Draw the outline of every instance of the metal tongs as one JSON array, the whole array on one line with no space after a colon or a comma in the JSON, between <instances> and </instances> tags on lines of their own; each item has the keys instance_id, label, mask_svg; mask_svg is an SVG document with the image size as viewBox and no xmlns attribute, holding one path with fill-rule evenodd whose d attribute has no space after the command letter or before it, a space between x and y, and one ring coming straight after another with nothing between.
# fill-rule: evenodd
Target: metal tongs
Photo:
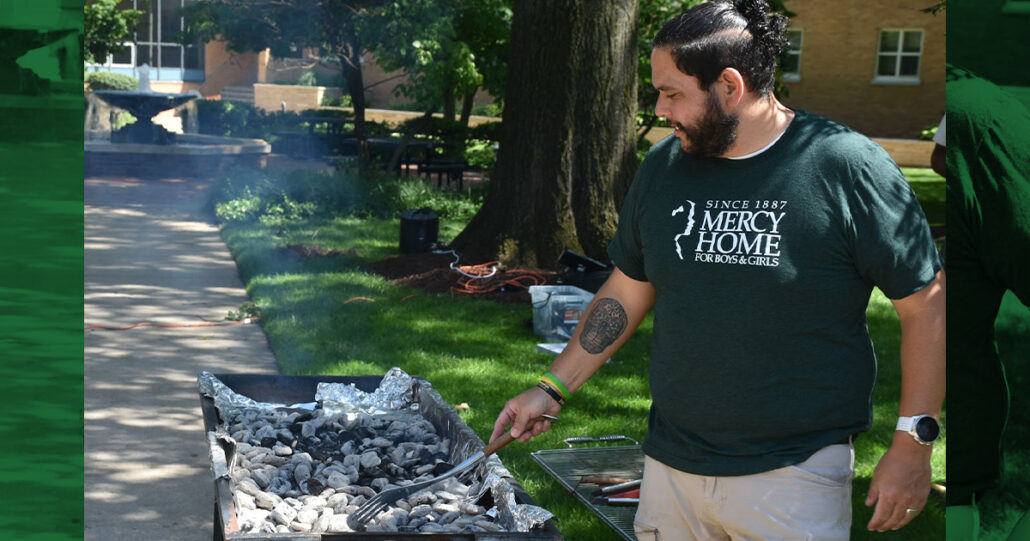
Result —
<instances>
[{"instance_id":1,"label":"metal tongs","mask_svg":"<svg viewBox=\"0 0 1030 541\"><path fill-rule=\"evenodd\" d=\"M355 512L348 516L347 523L350 529L354 531L362 531L370 520L390 506L394 505L397 501L446 479L460 475L471 470L487 457L515 440L508 431L486 446L446 472L434 478L407 486L390 489L379 493L360 506ZM539 421L548 420L554 423L560 422L557 417L545 414L530 421L529 426Z\"/></svg>"}]
</instances>

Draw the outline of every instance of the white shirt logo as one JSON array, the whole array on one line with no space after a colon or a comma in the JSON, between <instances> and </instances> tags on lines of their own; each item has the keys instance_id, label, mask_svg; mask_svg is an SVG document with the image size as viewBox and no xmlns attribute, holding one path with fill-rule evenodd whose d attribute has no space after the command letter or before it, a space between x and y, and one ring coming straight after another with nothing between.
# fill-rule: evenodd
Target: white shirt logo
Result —
<instances>
[{"instance_id":1,"label":"white shirt logo","mask_svg":"<svg viewBox=\"0 0 1030 541\"><path fill-rule=\"evenodd\" d=\"M680 238L690 235L695 224L694 216L695 206L694 201L686 200L686 203L689 204L689 212L687 216L687 222L684 231L674 237L674 242L677 254L681 260L684 260L681 247L679 243ZM671 216L675 216L686 211L683 204L672 211Z\"/></svg>"}]
</instances>

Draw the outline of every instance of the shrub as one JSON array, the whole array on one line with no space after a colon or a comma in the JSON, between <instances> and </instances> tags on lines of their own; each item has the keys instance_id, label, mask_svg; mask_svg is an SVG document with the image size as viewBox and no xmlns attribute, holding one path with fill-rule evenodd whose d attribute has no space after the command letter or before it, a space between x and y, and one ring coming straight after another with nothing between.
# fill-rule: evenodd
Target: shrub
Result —
<instances>
[{"instance_id":1,"label":"shrub","mask_svg":"<svg viewBox=\"0 0 1030 541\"><path fill-rule=\"evenodd\" d=\"M939 124L932 124L922 129L919 135L918 140L933 140L934 137L938 128Z\"/></svg>"},{"instance_id":2,"label":"shrub","mask_svg":"<svg viewBox=\"0 0 1030 541\"><path fill-rule=\"evenodd\" d=\"M375 183L374 190L390 210L394 213L416 208L428 207L434 209L441 217L461 221L469 221L483 204L483 190L473 190L466 194L457 193L435 187L423 180L405 177L397 177Z\"/></svg>"},{"instance_id":3,"label":"shrub","mask_svg":"<svg viewBox=\"0 0 1030 541\"><path fill-rule=\"evenodd\" d=\"M426 121L421 117L415 117L403 122L398 131L407 131L413 126L422 125L417 134L440 138L445 141L453 142L458 141L463 141L467 135L465 127L459 121L436 117L431 117Z\"/></svg>"},{"instance_id":4,"label":"shrub","mask_svg":"<svg viewBox=\"0 0 1030 541\"><path fill-rule=\"evenodd\" d=\"M488 140L471 140L467 142L464 157L464 161L473 167L484 170L488 170L492 168L496 158L495 142Z\"/></svg>"},{"instance_id":5,"label":"shrub","mask_svg":"<svg viewBox=\"0 0 1030 541\"><path fill-rule=\"evenodd\" d=\"M356 175L308 171L277 172L238 170L230 173L218 183L214 196L215 215L224 222L248 222L257 220L267 225L285 226L313 216L371 215L385 216L390 213L381 200L376 200L366 182L360 180Z\"/></svg>"},{"instance_id":6,"label":"shrub","mask_svg":"<svg viewBox=\"0 0 1030 541\"><path fill-rule=\"evenodd\" d=\"M317 82L316 76L313 71L307 71L302 74L299 78L296 84L303 86L316 86Z\"/></svg>"},{"instance_id":7,"label":"shrub","mask_svg":"<svg viewBox=\"0 0 1030 541\"><path fill-rule=\"evenodd\" d=\"M265 139L274 139L273 133L296 130L301 120L300 115L291 111L283 112L266 113L247 103L224 100L197 100L198 129L200 133L223 136Z\"/></svg>"},{"instance_id":8,"label":"shrub","mask_svg":"<svg viewBox=\"0 0 1030 541\"><path fill-rule=\"evenodd\" d=\"M485 105L474 106L471 111L471 115L495 117L501 117L503 112L503 103L499 102L493 102Z\"/></svg>"},{"instance_id":9,"label":"shrub","mask_svg":"<svg viewBox=\"0 0 1030 541\"><path fill-rule=\"evenodd\" d=\"M245 103L226 100L197 100L198 129L200 133L222 136L249 137L253 136L252 131L256 130L260 122L260 114L256 107Z\"/></svg>"},{"instance_id":10,"label":"shrub","mask_svg":"<svg viewBox=\"0 0 1030 541\"><path fill-rule=\"evenodd\" d=\"M478 189L462 194L436 188L420 179L381 176L364 180L353 174L306 171L280 172L237 170L231 172L217 184L213 199L216 217L223 222L257 222L281 229L313 217L364 216L387 217L412 208L431 207L443 217L467 221L480 209L483 199L483 189Z\"/></svg>"},{"instance_id":11,"label":"shrub","mask_svg":"<svg viewBox=\"0 0 1030 541\"><path fill-rule=\"evenodd\" d=\"M328 96L324 97L321 104L322 106L341 107L353 107L352 97L348 94L342 94L341 96L333 98Z\"/></svg>"},{"instance_id":12,"label":"shrub","mask_svg":"<svg viewBox=\"0 0 1030 541\"><path fill-rule=\"evenodd\" d=\"M468 132L468 138L470 139L487 140L497 142L500 140L500 136L501 122L487 122L470 128Z\"/></svg>"},{"instance_id":13,"label":"shrub","mask_svg":"<svg viewBox=\"0 0 1030 541\"><path fill-rule=\"evenodd\" d=\"M636 157L638 165L643 162L644 159L652 146L651 142L644 137L638 137L637 140L636 153Z\"/></svg>"},{"instance_id":14,"label":"shrub","mask_svg":"<svg viewBox=\"0 0 1030 541\"><path fill-rule=\"evenodd\" d=\"M138 79L127 75L111 72L101 71L99 72L85 72L85 81L91 90L136 90L138 87Z\"/></svg>"}]
</instances>

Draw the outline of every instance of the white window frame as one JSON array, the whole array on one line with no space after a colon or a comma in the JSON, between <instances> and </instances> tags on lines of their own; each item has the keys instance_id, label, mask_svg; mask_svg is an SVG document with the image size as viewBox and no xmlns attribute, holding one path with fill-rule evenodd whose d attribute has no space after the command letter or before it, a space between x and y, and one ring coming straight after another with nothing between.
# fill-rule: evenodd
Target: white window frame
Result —
<instances>
[{"instance_id":1,"label":"white window frame","mask_svg":"<svg viewBox=\"0 0 1030 541\"><path fill-rule=\"evenodd\" d=\"M921 28L882 28L877 35L877 50L873 65L874 74L871 84L895 85L921 85L920 75L923 64L923 56L926 34L925 30ZM901 65L900 58L914 56L919 59L919 67L915 76L898 74ZM887 76L878 73L880 59L881 55L894 55L898 60L895 65L895 75ZM920 48L917 53L903 52L904 34L910 32L918 32L920 36ZM899 32L898 47L897 51L880 51L883 32Z\"/></svg>"},{"instance_id":2,"label":"white window frame","mask_svg":"<svg viewBox=\"0 0 1030 541\"><path fill-rule=\"evenodd\" d=\"M130 47L131 55L131 64L117 64L113 62L113 55L109 55L102 64L87 64L92 68L100 68L106 71L113 71L138 77L138 50L143 47L152 48L154 53L150 57L151 81L190 81L203 80L204 68L185 68L185 54L186 46L168 40L160 31L162 19L162 9L163 3L180 7L185 6L185 0L150 0L156 8L153 19L150 21L151 35L145 36L135 33L136 41L127 41L122 44ZM173 47L178 49L179 65L171 67L162 66L162 48ZM133 9L140 9L140 0L133 0ZM180 27L184 26L184 16L178 16ZM203 48L203 43L197 45Z\"/></svg>"},{"instance_id":3,"label":"white window frame","mask_svg":"<svg viewBox=\"0 0 1030 541\"><path fill-rule=\"evenodd\" d=\"M796 72L782 72L782 81L787 82L801 82L801 67L802 53L804 38L804 33L803 29L790 27L787 33L795 32L799 33L800 38L796 48L791 47L793 44L788 45L788 48L785 52L785 54L796 54L798 59Z\"/></svg>"},{"instance_id":4,"label":"white window frame","mask_svg":"<svg viewBox=\"0 0 1030 541\"><path fill-rule=\"evenodd\" d=\"M109 70L112 68L122 68L133 69L135 65L136 55L136 47L134 43L129 41L127 41L120 44L127 48L130 56L130 63L126 64L120 63L114 63L114 54L108 54L108 55L103 64L89 64L90 67L101 67Z\"/></svg>"}]
</instances>

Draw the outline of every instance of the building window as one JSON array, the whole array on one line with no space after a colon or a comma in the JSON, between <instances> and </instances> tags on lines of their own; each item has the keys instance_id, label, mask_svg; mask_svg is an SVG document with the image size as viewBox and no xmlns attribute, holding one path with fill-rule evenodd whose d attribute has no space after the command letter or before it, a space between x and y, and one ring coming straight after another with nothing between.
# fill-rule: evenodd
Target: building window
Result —
<instances>
[{"instance_id":1,"label":"building window","mask_svg":"<svg viewBox=\"0 0 1030 541\"><path fill-rule=\"evenodd\" d=\"M872 84L920 84L919 76L924 34L923 30L901 29L888 29L880 31L875 75Z\"/></svg>"},{"instance_id":2,"label":"building window","mask_svg":"<svg viewBox=\"0 0 1030 541\"><path fill-rule=\"evenodd\" d=\"M797 82L801 80L801 75L800 70L803 39L803 31L800 29L791 29L787 31L788 45L781 59L781 64L782 80L786 82Z\"/></svg>"},{"instance_id":3,"label":"building window","mask_svg":"<svg viewBox=\"0 0 1030 541\"><path fill-rule=\"evenodd\" d=\"M129 51L110 57L102 67L108 70L138 77L138 68L144 64L150 65L150 80L193 81L202 81L204 77L203 54L203 43L197 43L184 46L174 41L175 37L183 29L183 18L178 15L178 9L197 0L121 0L117 7L137 9L143 12L135 33L135 39Z\"/></svg>"}]
</instances>

